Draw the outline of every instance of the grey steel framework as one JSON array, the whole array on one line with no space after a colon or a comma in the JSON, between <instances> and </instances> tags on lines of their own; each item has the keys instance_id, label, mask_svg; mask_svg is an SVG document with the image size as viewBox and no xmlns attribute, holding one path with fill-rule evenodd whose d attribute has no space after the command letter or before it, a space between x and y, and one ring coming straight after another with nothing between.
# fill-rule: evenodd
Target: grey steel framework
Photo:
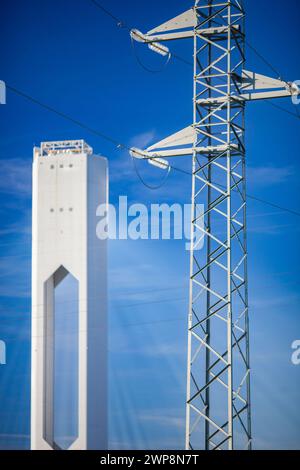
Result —
<instances>
[{"instance_id":1,"label":"grey steel framework","mask_svg":"<svg viewBox=\"0 0 300 470\"><path fill-rule=\"evenodd\" d=\"M197 133L195 147L206 147L206 153L193 152L192 202L194 206L204 200L206 204L203 228L195 209L192 217L193 233L200 230L205 238L204 250L191 250L190 285L190 305L188 331L188 356L186 448L195 449L202 440L206 449L233 448L233 439L239 446L251 449L250 381L247 276L244 118L245 103L235 99L233 95L240 93L240 84L236 78L241 76L245 60L244 49L244 12L239 2L205 1L196 6L197 25L195 29L194 62L194 127ZM212 28L218 25L217 33L201 34L202 28Z\"/></svg>"},{"instance_id":2,"label":"grey steel framework","mask_svg":"<svg viewBox=\"0 0 300 470\"><path fill-rule=\"evenodd\" d=\"M154 51L165 56L170 55L168 48L160 43L177 39L194 38L194 116L192 125L143 150L132 148L131 155L136 158L144 159L162 169L171 169L169 161L161 157L192 156L192 220L191 233L193 241L190 256L190 277L189 300L186 422L186 449L252 449L251 423L249 336L246 217L245 131L245 102L264 99L290 97L300 93L295 84L244 70L245 54L244 8L241 0L197 0L193 8L144 34L137 30L130 31L132 39L145 43ZM197 209L204 201L206 205L204 214ZM200 239L201 234L204 248L199 249Z\"/></svg>"}]
</instances>

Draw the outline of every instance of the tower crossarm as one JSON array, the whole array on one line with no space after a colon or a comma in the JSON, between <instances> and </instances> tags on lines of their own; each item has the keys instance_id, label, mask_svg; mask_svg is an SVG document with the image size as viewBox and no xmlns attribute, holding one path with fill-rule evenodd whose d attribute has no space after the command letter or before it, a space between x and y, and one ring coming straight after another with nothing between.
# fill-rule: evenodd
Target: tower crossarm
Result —
<instances>
[{"instance_id":1,"label":"tower crossarm","mask_svg":"<svg viewBox=\"0 0 300 470\"><path fill-rule=\"evenodd\" d=\"M278 98L283 98L297 96L300 94L300 89L295 82L288 82L263 75L254 72L243 70L241 76L234 73L232 77L234 85L234 89L230 95L230 99L232 102L241 103L249 101L262 100ZM228 95L222 94L221 95L220 90L215 90L214 96L207 98L201 98L196 101L198 105L216 105L228 102ZM200 81L205 77L203 76L198 78Z\"/></svg>"},{"instance_id":2,"label":"tower crossarm","mask_svg":"<svg viewBox=\"0 0 300 470\"><path fill-rule=\"evenodd\" d=\"M130 34L133 39L139 42L148 43L150 44L154 42L161 41L167 41L177 39L192 38L194 35L194 29L196 25L196 18L193 7L192 8L179 15L172 19L152 29L145 34L142 33L136 29L132 29Z\"/></svg>"},{"instance_id":3,"label":"tower crossarm","mask_svg":"<svg viewBox=\"0 0 300 470\"><path fill-rule=\"evenodd\" d=\"M228 26L214 26L206 28L197 28L197 16L195 8L191 8L183 13L150 30L145 34L136 29L132 29L130 33L132 39L138 42L146 43L150 49L162 55L167 55L169 52L168 48L158 43L162 42L183 39L187 39L194 38L195 33L204 37L209 37L212 39L219 38L217 37L228 33ZM235 35L240 32L240 25L232 25L231 29Z\"/></svg>"},{"instance_id":4,"label":"tower crossarm","mask_svg":"<svg viewBox=\"0 0 300 470\"><path fill-rule=\"evenodd\" d=\"M190 156L197 152L197 154L216 154L225 152L229 149L239 151L239 147L236 143L204 146L195 146L194 144L197 138L197 132L194 126L191 125L150 146L144 150L135 148L131 148L131 156L135 158L148 160L149 162L158 158Z\"/></svg>"}]
</instances>

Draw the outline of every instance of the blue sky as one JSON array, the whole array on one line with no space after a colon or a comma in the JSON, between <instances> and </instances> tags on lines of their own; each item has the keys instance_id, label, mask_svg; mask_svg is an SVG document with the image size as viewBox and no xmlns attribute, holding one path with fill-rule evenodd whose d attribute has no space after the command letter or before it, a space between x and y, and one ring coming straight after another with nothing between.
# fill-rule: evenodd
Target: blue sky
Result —
<instances>
[{"instance_id":1,"label":"blue sky","mask_svg":"<svg viewBox=\"0 0 300 470\"><path fill-rule=\"evenodd\" d=\"M89 0L38 1L4 0L1 5L0 79L45 103L128 145L144 146L192 123L192 76L190 67L173 59L161 73L148 73L137 63L126 30L119 28ZM184 440L185 369L188 256L181 241L112 241L109 246L110 390L110 447L118 448L182 448ZM110 200L115 203L119 195L127 194L130 202L190 202L190 182L187 176L172 173L164 187L156 191L148 191L138 180L127 153L67 121L8 91L7 104L0 107L0 208L1 214L0 239L0 338L7 342L7 365L0 367L0 448L29 447L30 363L30 308L31 178L32 146L42 141L84 138L99 153L108 157L110 166ZM300 337L299 304L299 217L249 199L248 213L253 415L254 444L256 448L300 448L299 376L300 368L291 364L291 343ZM264 103L248 105L247 117L248 193L299 212L299 120ZM279 0L252 1L246 0L248 41L275 65L286 80L300 79L299 51L299 1L287 0L284 10ZM145 2L103 0L103 4L128 24L145 31L190 7L191 2L184 0L152 0L151 7ZM272 71L248 48L248 69L272 76ZM149 67L161 69L162 60L139 48L138 52ZM148 182L157 183L162 174L155 169L140 167ZM191 60L192 44L172 44L173 50ZM295 113L291 101L277 103Z\"/></svg>"}]
</instances>

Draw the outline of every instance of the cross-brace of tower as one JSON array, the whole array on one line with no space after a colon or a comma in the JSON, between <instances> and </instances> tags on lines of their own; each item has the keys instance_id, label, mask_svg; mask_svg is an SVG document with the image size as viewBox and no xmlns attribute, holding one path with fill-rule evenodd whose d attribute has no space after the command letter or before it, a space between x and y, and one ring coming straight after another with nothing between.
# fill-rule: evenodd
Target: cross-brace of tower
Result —
<instances>
[{"instance_id":1,"label":"cross-brace of tower","mask_svg":"<svg viewBox=\"0 0 300 470\"><path fill-rule=\"evenodd\" d=\"M145 43L154 51L166 56L170 54L168 48L160 42L190 38L194 38L194 77L193 124L144 150L132 148L131 155L164 169L170 166L167 157L192 156L192 246L190 256L190 277L189 300L186 422L186 449L252 449L251 419L249 337L247 259L245 148L245 105L247 101L288 97L300 94L299 89L294 84L271 78L245 70L245 32L244 27L245 13L241 0L198 0L191 9L144 34L135 29L130 32L134 40ZM205 248L198 250L197 244L201 242L200 231ZM200 203L205 204L204 213L197 210Z\"/></svg>"}]
</instances>

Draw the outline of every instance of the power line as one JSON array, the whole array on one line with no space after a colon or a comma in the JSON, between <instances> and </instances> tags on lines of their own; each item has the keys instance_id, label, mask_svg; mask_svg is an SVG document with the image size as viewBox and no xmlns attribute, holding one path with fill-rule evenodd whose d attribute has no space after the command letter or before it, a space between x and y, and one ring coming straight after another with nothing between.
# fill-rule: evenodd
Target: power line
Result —
<instances>
[{"instance_id":1,"label":"power line","mask_svg":"<svg viewBox=\"0 0 300 470\"><path fill-rule=\"evenodd\" d=\"M119 142L113 138L88 126L84 123L66 114L61 112L50 106L43 103L29 95L11 86L7 85L7 88L32 102L57 115L72 122L76 125L81 127L91 133L108 141L113 144L118 148L124 148L130 150L128 146ZM130 30L131 28L125 24L126 23L117 17L105 7L95 0L91 0L92 3L113 19L117 24L117 26ZM159 185L151 185L144 180L140 174L134 161L134 167L137 175L143 185L152 190L160 189L165 183L170 171ZM290 209L272 203L263 199L257 198L248 194L247 196L250 198L288 212L294 215L300 216L300 213ZM247 41L248 46L271 68L279 75L277 70ZM289 114L300 119L300 116L280 106L266 100L266 102L280 110ZM178 172L191 176L191 173L182 169L170 165L170 168ZM177 55L171 54L177 59L179 59L187 64L192 66L192 63Z\"/></svg>"},{"instance_id":2,"label":"power line","mask_svg":"<svg viewBox=\"0 0 300 470\"><path fill-rule=\"evenodd\" d=\"M171 58L171 53L169 52L167 56L167 60L165 61L160 69L151 69L147 66L144 65L139 56L136 49L135 41L131 37L131 43L132 49L134 52L135 57L140 66L146 71L153 74L157 73L161 73L167 66L168 65Z\"/></svg>"},{"instance_id":3,"label":"power line","mask_svg":"<svg viewBox=\"0 0 300 470\"><path fill-rule=\"evenodd\" d=\"M296 119L300 119L300 116L299 111L297 105L296 108L296 113L293 112L273 102L266 99L263 101L273 107L278 109L285 113L286 113L292 116L298 118Z\"/></svg>"},{"instance_id":4,"label":"power line","mask_svg":"<svg viewBox=\"0 0 300 470\"><path fill-rule=\"evenodd\" d=\"M123 328L126 328L136 326L153 325L167 323L171 323L187 321L185 317L180 318L178 317L172 317L174 318L156 320L152 320L141 322L133 322L121 324L119 325ZM35 335L31 336L30 331L28 335L24 335L24 333L18 336L19 335L8 336L8 340L5 341L20 341L20 339L22 339L26 340L26 339L30 340L33 338L39 338L47 336L48 335ZM87 330L78 330L73 333L83 334L87 332ZM94 330L100 329L98 328L94 328Z\"/></svg>"},{"instance_id":5,"label":"power line","mask_svg":"<svg viewBox=\"0 0 300 470\"><path fill-rule=\"evenodd\" d=\"M59 111L56 109L48 105L17 89L7 84L6 83L6 88L34 103L43 108L65 119L86 130L91 133L108 141L113 144L119 148L121 144L109 136L92 128L88 126L84 123L64 113Z\"/></svg>"},{"instance_id":6,"label":"power line","mask_svg":"<svg viewBox=\"0 0 300 470\"><path fill-rule=\"evenodd\" d=\"M122 20L117 17L111 12L102 5L95 0L91 0L91 1L94 5L100 9L106 14L112 18L116 23L117 26L120 27L124 28L129 29L129 28Z\"/></svg>"},{"instance_id":7,"label":"power line","mask_svg":"<svg viewBox=\"0 0 300 470\"><path fill-rule=\"evenodd\" d=\"M175 299L173 298L142 302L133 304L122 305L117 307L122 309L148 305L157 304L169 303L185 301L187 299L182 297ZM185 320L185 317L180 318L176 317L171 318L155 320L148 320L144 322L132 322L125 324L120 325L123 327L137 326L157 324L173 322L181 321ZM9 317L14 320L16 319L13 315L23 315L28 313L28 319L33 318L42 318L43 315L32 316L29 312L12 312L14 313ZM77 309L78 310L64 312L73 315L76 313L80 314L80 312L85 312L85 310ZM85 333L88 331L85 329L76 330L78 331L74 331L74 334L80 334ZM30 338L34 337L35 338L41 337L43 335L35 335L33 336L29 335ZM95 331L100 328L94 328ZM19 336L13 335L17 338ZM3 325L3 319L2 322Z\"/></svg>"},{"instance_id":8,"label":"power line","mask_svg":"<svg viewBox=\"0 0 300 470\"><path fill-rule=\"evenodd\" d=\"M117 17L110 11L96 0L91 0L92 3L97 7L104 13L110 17L115 21L117 26L130 32L133 28L133 26L129 26L121 19ZM187 60L183 57L176 54L172 52L171 56L187 65L192 66L194 65L191 62ZM155 71L148 69L142 64L140 60L136 57L140 65L147 71L153 73L159 72L162 70ZM170 54L169 57L170 59Z\"/></svg>"},{"instance_id":9,"label":"power line","mask_svg":"<svg viewBox=\"0 0 300 470\"><path fill-rule=\"evenodd\" d=\"M259 198L248 193L247 192L247 197L250 199L255 200L262 203L289 213L298 216L300 216L300 212L298 212L292 209L278 205L272 202L266 200L262 198ZM171 166L172 169L174 170L190 176L191 176L191 173L182 169L175 167ZM216 184L221 187L222 185L215 183Z\"/></svg>"},{"instance_id":10,"label":"power line","mask_svg":"<svg viewBox=\"0 0 300 470\"><path fill-rule=\"evenodd\" d=\"M161 182L157 185L152 185L146 182L142 176L141 175L137 167L137 163L135 158L133 157L131 157L134 169L141 183L148 189L153 190L157 190L163 187L165 184L169 176L171 167L169 165L166 172Z\"/></svg>"},{"instance_id":11,"label":"power line","mask_svg":"<svg viewBox=\"0 0 300 470\"><path fill-rule=\"evenodd\" d=\"M263 62L277 75L278 79L287 83L282 77L282 76L276 68L253 46L248 42L250 41L245 40L245 42L248 46Z\"/></svg>"},{"instance_id":12,"label":"power line","mask_svg":"<svg viewBox=\"0 0 300 470\"><path fill-rule=\"evenodd\" d=\"M67 120L93 134L111 143L118 149L122 149L131 150L129 146L120 142L116 139L95 129L76 119L63 112L59 111L53 107L48 105L44 103L18 89L7 84L6 87L10 90L18 95L39 106L46 110L55 114L66 120ZM292 209L281 206L274 203L261 198L261 199L251 195L247 194L250 199L255 199L262 203L272 206L284 211L295 215L300 216L300 213ZM192 173L186 170L170 165L170 168L176 171L191 177Z\"/></svg>"},{"instance_id":13,"label":"power line","mask_svg":"<svg viewBox=\"0 0 300 470\"><path fill-rule=\"evenodd\" d=\"M257 197L247 194L247 197L253 200L266 204L270 206L278 209L289 213L293 215L300 216L300 212L284 207Z\"/></svg>"},{"instance_id":14,"label":"power line","mask_svg":"<svg viewBox=\"0 0 300 470\"><path fill-rule=\"evenodd\" d=\"M245 42L248 46L277 76L279 80L281 80L288 84L288 82L282 78L282 74L280 74L276 67L257 50L257 48L250 44L250 42L245 40ZM110 11L97 1L95 0L91 0L94 5L100 9L106 14L116 21L118 26L122 25L126 30L130 31L132 28L126 25L123 21L118 18ZM300 114L297 108L295 113L284 108L271 102L267 99L262 99L267 103L274 106L279 110L299 119L300 119ZM145 66L140 60L137 54L135 54L137 60L141 67L147 71L152 73L161 72L165 67L168 63L170 58L170 53L168 59L164 65L161 70L152 70ZM172 57L192 67L193 67L193 63L178 55L172 52ZM223 26L219 22L214 19L212 20L216 25Z\"/></svg>"},{"instance_id":15,"label":"power line","mask_svg":"<svg viewBox=\"0 0 300 470\"><path fill-rule=\"evenodd\" d=\"M89 299L93 300L99 297L92 296L88 298L73 298L66 300L55 301L57 305L64 305L68 309L68 304L72 304L76 303L81 302L87 301ZM167 287L155 289L155 293L162 292L178 291L186 288L185 283L182 285L174 287ZM142 291L127 293L123 293L123 296L129 297L142 295L149 294L153 294L153 290L145 290L147 291ZM125 305L119 305L118 307L122 308L126 308L139 305L143 305L144 301L142 302L137 302ZM42 307L45 303L38 303L36 304L31 304L31 307ZM145 304L152 303L161 302L161 300L155 300L150 302L145 300ZM172 301L172 299L166 299L167 301ZM110 298L111 293L108 297ZM116 299L118 300L118 296ZM19 312L22 313L24 312Z\"/></svg>"}]
</instances>

